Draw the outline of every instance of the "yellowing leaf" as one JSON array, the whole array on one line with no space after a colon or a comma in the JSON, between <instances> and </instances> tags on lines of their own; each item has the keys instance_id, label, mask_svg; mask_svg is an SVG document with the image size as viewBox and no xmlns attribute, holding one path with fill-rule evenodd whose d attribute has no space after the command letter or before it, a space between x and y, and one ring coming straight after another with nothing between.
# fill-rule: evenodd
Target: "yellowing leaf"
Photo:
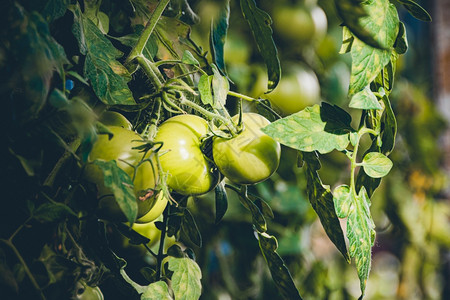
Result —
<instances>
[{"instance_id":1,"label":"yellowing leaf","mask_svg":"<svg viewBox=\"0 0 450 300\"><path fill-rule=\"evenodd\" d=\"M202 286L200 280L202 276L201 271L199 267L195 261L189 258L181 258L169 257L168 262L168 269L174 272L171 279L172 281L172 287L176 300L195 300L200 298Z\"/></svg>"}]
</instances>

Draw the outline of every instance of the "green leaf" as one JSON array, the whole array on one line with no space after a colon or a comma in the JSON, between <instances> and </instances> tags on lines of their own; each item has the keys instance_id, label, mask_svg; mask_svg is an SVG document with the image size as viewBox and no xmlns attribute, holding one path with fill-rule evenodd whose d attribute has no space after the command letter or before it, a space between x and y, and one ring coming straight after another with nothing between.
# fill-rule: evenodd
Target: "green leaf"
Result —
<instances>
[{"instance_id":1,"label":"green leaf","mask_svg":"<svg viewBox=\"0 0 450 300\"><path fill-rule=\"evenodd\" d=\"M269 15L264 11L258 8L254 0L240 0L241 10L245 19L246 19L248 23L253 35L260 53L262 56L267 68L268 74L268 92L272 91L278 85L281 74L281 68L276 46L272 38L272 31L271 27L272 21Z\"/></svg>"},{"instance_id":2,"label":"green leaf","mask_svg":"<svg viewBox=\"0 0 450 300\"><path fill-rule=\"evenodd\" d=\"M191 29L189 25L175 18L171 18L162 16L157 23L155 32L157 48L158 50L157 57L161 59L171 59L180 60L186 50L190 51L199 62L203 66L209 65L204 53L200 53L198 46L190 39ZM183 73L187 73L188 71L182 64L177 67L179 67Z\"/></svg>"},{"instance_id":3,"label":"green leaf","mask_svg":"<svg viewBox=\"0 0 450 300\"><path fill-rule=\"evenodd\" d=\"M349 107L359 109L382 109L382 107L378 101L377 97L376 97L372 91L371 91L369 86L366 86L364 89L357 93L353 96L350 102Z\"/></svg>"},{"instance_id":4,"label":"green leaf","mask_svg":"<svg viewBox=\"0 0 450 300\"><path fill-rule=\"evenodd\" d=\"M349 94L352 95L362 90L373 81L382 69L389 61L391 54L399 29L399 21L397 11L394 5L387 0L370 1L364 4L364 9L368 12L368 16L361 18L360 22L361 26L372 33L378 44L381 45L381 48L376 48L362 40L357 38L353 42L351 51L352 61L352 66L350 82Z\"/></svg>"},{"instance_id":5,"label":"green leaf","mask_svg":"<svg viewBox=\"0 0 450 300\"><path fill-rule=\"evenodd\" d=\"M353 208L352 206L353 204L353 200L352 200L350 187L347 185L341 185L337 187L336 187L333 192L333 199L336 211L337 217L340 218L344 218L348 216Z\"/></svg>"},{"instance_id":6,"label":"green leaf","mask_svg":"<svg viewBox=\"0 0 450 300\"><path fill-rule=\"evenodd\" d=\"M364 1L364 8L368 14L368 15L361 18L360 25L372 33L375 39L380 46L385 49L389 49L393 46L398 33L399 21L397 10L393 4L388 0L378 0L374 1Z\"/></svg>"},{"instance_id":7,"label":"green leaf","mask_svg":"<svg viewBox=\"0 0 450 300\"><path fill-rule=\"evenodd\" d=\"M273 219L274 217L273 211L272 210L268 203L261 198L257 196L249 194L248 196L259 209L265 218L269 218Z\"/></svg>"},{"instance_id":8,"label":"green leaf","mask_svg":"<svg viewBox=\"0 0 450 300\"><path fill-rule=\"evenodd\" d=\"M171 0L168 4L168 5L164 13L164 15L166 15L170 17L175 19L176 18L189 25L194 25L198 23L200 19L195 13L192 9L189 4L189 0ZM133 2L135 1L137 0L133 0Z\"/></svg>"},{"instance_id":9,"label":"green leaf","mask_svg":"<svg viewBox=\"0 0 450 300\"><path fill-rule=\"evenodd\" d=\"M215 224L218 224L225 214L227 210L228 206L227 194L225 189L224 182L225 181L221 181L215 188L215 210L216 214L215 219Z\"/></svg>"},{"instance_id":10,"label":"green leaf","mask_svg":"<svg viewBox=\"0 0 450 300\"><path fill-rule=\"evenodd\" d=\"M203 104L206 105L212 105L213 103L213 98L211 88L212 80L213 76L211 75L203 74L200 78L198 84L198 89L200 93L200 97Z\"/></svg>"},{"instance_id":11,"label":"green leaf","mask_svg":"<svg viewBox=\"0 0 450 300\"><path fill-rule=\"evenodd\" d=\"M373 90L377 90L379 91L381 95L386 94L390 94L393 88L395 76L396 64L399 55L394 51L391 54L390 60L388 63L377 76L374 82L372 82L372 88ZM384 89L381 92L380 89Z\"/></svg>"},{"instance_id":12,"label":"green leaf","mask_svg":"<svg viewBox=\"0 0 450 300\"><path fill-rule=\"evenodd\" d=\"M281 258L276 251L278 247L278 243L275 237L267 234L258 232L258 239L260 248L263 255L267 263L272 276L274 282L278 290L283 297L283 298L293 300L300 300L302 299L297 289L290 273L284 262Z\"/></svg>"},{"instance_id":13,"label":"green leaf","mask_svg":"<svg viewBox=\"0 0 450 300\"><path fill-rule=\"evenodd\" d=\"M223 5L219 11L218 15L213 21L211 25L210 40L210 44L212 56L214 64L218 67L222 74L227 75L226 68L224 57L224 47L227 35L229 23L230 9L229 0L223 2Z\"/></svg>"},{"instance_id":14,"label":"green leaf","mask_svg":"<svg viewBox=\"0 0 450 300\"><path fill-rule=\"evenodd\" d=\"M90 19L103 34L107 34L109 30L109 18L106 14L101 11L100 10L101 1L88 1L84 2L84 9L83 14L86 18Z\"/></svg>"},{"instance_id":15,"label":"green leaf","mask_svg":"<svg viewBox=\"0 0 450 300\"><path fill-rule=\"evenodd\" d=\"M252 222L256 229L260 232L264 232L267 230L267 226L266 221L262 213L256 204L250 199L249 199L247 195L243 195L239 194L239 198L244 207L248 209L252 214Z\"/></svg>"},{"instance_id":16,"label":"green leaf","mask_svg":"<svg viewBox=\"0 0 450 300\"><path fill-rule=\"evenodd\" d=\"M122 56L122 52L116 49L91 20L81 14L78 4L74 9L74 16L75 20L73 30L79 42L81 53L86 55L84 67L84 74L89 80L95 93L100 100L108 105L131 105L136 104L127 83L131 78L126 68L120 63L116 59Z\"/></svg>"},{"instance_id":17,"label":"green leaf","mask_svg":"<svg viewBox=\"0 0 450 300\"><path fill-rule=\"evenodd\" d=\"M196 246L201 247L202 245L202 240L201 235L194 218L188 209L184 209L183 219L182 220L181 227L183 231Z\"/></svg>"},{"instance_id":18,"label":"green leaf","mask_svg":"<svg viewBox=\"0 0 450 300\"><path fill-rule=\"evenodd\" d=\"M320 167L320 161L315 153L304 152L303 155L304 165L307 182L307 193L310 203L317 214L325 231L330 239L348 262L350 262L349 256L345 242L344 235L337 216L332 195L329 187L322 184L318 171Z\"/></svg>"},{"instance_id":19,"label":"green leaf","mask_svg":"<svg viewBox=\"0 0 450 300\"><path fill-rule=\"evenodd\" d=\"M43 17L45 18L47 22L51 22L63 16L66 12L71 1L69 0L48 0L46 3L42 12Z\"/></svg>"},{"instance_id":20,"label":"green leaf","mask_svg":"<svg viewBox=\"0 0 450 300\"><path fill-rule=\"evenodd\" d=\"M144 26L143 26L139 24L134 27L134 32L130 34L123 36L119 37L115 37L109 36L109 37L118 41L124 45L129 47L131 48L135 46L138 40L144 29ZM156 41L155 35L151 35L148 40L143 50L143 54L146 58L150 59L154 59L158 51L158 45Z\"/></svg>"},{"instance_id":21,"label":"green leaf","mask_svg":"<svg viewBox=\"0 0 450 300\"><path fill-rule=\"evenodd\" d=\"M76 213L72 209L66 205L62 203L54 202L49 203L45 203L36 208L33 213L33 218L42 223L60 221L70 216L77 217Z\"/></svg>"},{"instance_id":22,"label":"green leaf","mask_svg":"<svg viewBox=\"0 0 450 300\"><path fill-rule=\"evenodd\" d=\"M185 50L183 53L183 55L181 61L186 64L199 66L201 64L198 61L192 54L189 50Z\"/></svg>"},{"instance_id":23,"label":"green leaf","mask_svg":"<svg viewBox=\"0 0 450 300\"><path fill-rule=\"evenodd\" d=\"M364 296L366 284L369 274L371 266L371 247L373 246L375 239L375 226L370 213L370 200L363 186L355 199L352 195L353 201L354 209L350 210L347 220L347 236L349 240L349 248L350 256L355 258L358 276L360 280L360 286L362 294L361 298Z\"/></svg>"},{"instance_id":24,"label":"green leaf","mask_svg":"<svg viewBox=\"0 0 450 300\"><path fill-rule=\"evenodd\" d=\"M367 1L341 0L335 0L337 11L343 20L344 25L347 26L354 36L366 44L374 48L381 49L389 49L393 44L397 34L399 22L396 7L387 0Z\"/></svg>"},{"instance_id":25,"label":"green leaf","mask_svg":"<svg viewBox=\"0 0 450 300\"><path fill-rule=\"evenodd\" d=\"M52 37L48 24L41 15L36 12L29 13L15 1L10 4L4 5L2 33L2 51L1 68L4 75L2 79L2 96L8 95L8 104L5 108L7 116L19 124L27 122L36 117L45 104L51 87L60 85L59 79L53 77L55 69L60 75L64 75L64 65L68 63L63 47Z\"/></svg>"},{"instance_id":26,"label":"green leaf","mask_svg":"<svg viewBox=\"0 0 450 300\"><path fill-rule=\"evenodd\" d=\"M399 2L407 9L412 16L422 21L429 22L433 21L432 20L431 16L429 15L427 11L418 4L415 2L411 0L396 0Z\"/></svg>"},{"instance_id":27,"label":"green leaf","mask_svg":"<svg viewBox=\"0 0 450 300\"><path fill-rule=\"evenodd\" d=\"M136 220L138 209L136 198L133 187L133 183L131 179L125 171L118 167L116 161L113 160L109 161L95 160L94 163L96 165L100 168L103 174L104 178L104 185L112 191L114 195L115 200L118 204L130 224L132 224Z\"/></svg>"},{"instance_id":28,"label":"green leaf","mask_svg":"<svg viewBox=\"0 0 450 300\"><path fill-rule=\"evenodd\" d=\"M213 74L212 83L214 106L219 109L226 104L227 96L229 89L229 83L226 77L222 76L219 71L215 65L212 65Z\"/></svg>"},{"instance_id":29,"label":"green leaf","mask_svg":"<svg viewBox=\"0 0 450 300\"><path fill-rule=\"evenodd\" d=\"M202 287L200 279L202 278L201 270L195 261L189 258L180 258L168 257L168 269L174 272L171 279L172 281L172 288L176 300L192 300L199 299L201 292Z\"/></svg>"},{"instance_id":30,"label":"green leaf","mask_svg":"<svg viewBox=\"0 0 450 300\"><path fill-rule=\"evenodd\" d=\"M387 175L391 169L393 165L392 161L386 156L384 154L377 152L370 152L365 155L361 164L363 166L365 173L371 177L375 178L379 178L383 177Z\"/></svg>"},{"instance_id":31,"label":"green leaf","mask_svg":"<svg viewBox=\"0 0 450 300\"><path fill-rule=\"evenodd\" d=\"M340 54L344 54L350 52L354 39L354 38L347 26L343 26L343 33L342 44L339 52Z\"/></svg>"},{"instance_id":32,"label":"green leaf","mask_svg":"<svg viewBox=\"0 0 450 300\"><path fill-rule=\"evenodd\" d=\"M395 141L397 130L397 122L388 97L386 95L382 98L384 106L384 111L381 120L383 127L381 134L382 145L381 146L381 152L386 155L389 155L393 149L395 145Z\"/></svg>"},{"instance_id":33,"label":"green leaf","mask_svg":"<svg viewBox=\"0 0 450 300\"><path fill-rule=\"evenodd\" d=\"M361 25L361 18L369 16L365 9L363 1L347 0L335 0L336 10L343 22L342 24L344 27L344 33L343 44L341 48L340 53L347 53L350 49L352 42L354 36L361 40L365 43L375 48L383 48L374 37L374 34L366 28Z\"/></svg>"},{"instance_id":34,"label":"green leaf","mask_svg":"<svg viewBox=\"0 0 450 300\"><path fill-rule=\"evenodd\" d=\"M395 41L394 46L395 51L399 54L405 54L408 48L408 45L405 26L403 22L400 22L399 25L399 29L398 34Z\"/></svg>"},{"instance_id":35,"label":"green leaf","mask_svg":"<svg viewBox=\"0 0 450 300\"><path fill-rule=\"evenodd\" d=\"M322 106L316 105L308 107L301 111L284 118L276 121L263 128L262 131L282 144L295 149L308 152L315 151L322 153L328 153L335 149L342 151L349 145L349 133L351 130L349 122L350 116L342 110L336 107L324 103Z\"/></svg>"},{"instance_id":36,"label":"green leaf","mask_svg":"<svg viewBox=\"0 0 450 300\"><path fill-rule=\"evenodd\" d=\"M167 283L164 281L158 281L148 285L143 294L141 294L141 300L173 300L173 299L170 295Z\"/></svg>"},{"instance_id":37,"label":"green leaf","mask_svg":"<svg viewBox=\"0 0 450 300\"><path fill-rule=\"evenodd\" d=\"M119 222L118 221L115 225L118 231L123 235L129 239L129 243L135 245L146 244L150 242L150 239L142 235L134 230L130 227L123 223Z\"/></svg>"},{"instance_id":38,"label":"green leaf","mask_svg":"<svg viewBox=\"0 0 450 300\"><path fill-rule=\"evenodd\" d=\"M363 185L370 199L371 196L379 185L381 181L381 179L379 178L375 178L368 176L361 168L358 172L356 180L356 191L359 192ZM372 140L372 143L370 147L365 151L364 155L371 152L378 152L382 150L378 144L378 137L374 136Z\"/></svg>"},{"instance_id":39,"label":"green leaf","mask_svg":"<svg viewBox=\"0 0 450 300\"><path fill-rule=\"evenodd\" d=\"M381 71L385 65L389 63L391 51L387 50L377 49L367 45L356 37L351 48L352 63L350 80L349 91L349 95L354 95L362 90L374 80Z\"/></svg>"}]
</instances>

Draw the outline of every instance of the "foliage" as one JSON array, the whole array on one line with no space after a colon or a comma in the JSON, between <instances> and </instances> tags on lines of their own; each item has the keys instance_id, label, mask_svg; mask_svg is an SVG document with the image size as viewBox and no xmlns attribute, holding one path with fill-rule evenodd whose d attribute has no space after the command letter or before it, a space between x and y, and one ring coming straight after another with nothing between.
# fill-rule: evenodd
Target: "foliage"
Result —
<instances>
[{"instance_id":1,"label":"foliage","mask_svg":"<svg viewBox=\"0 0 450 300\"><path fill-rule=\"evenodd\" d=\"M371 287L371 272L381 282L380 264L402 265L394 270L398 291L383 290L388 297L409 298L418 287L424 298L436 298L442 288L437 282L427 286L427 277L439 282L438 253L449 246L448 205L435 199L446 186L439 168L440 153L434 142L445 124L422 91L401 78L402 57L415 49L407 41L408 27L399 19L405 11L421 21L431 21L430 15L415 1L372 0L294 1L79 0L49 1L8 0L1 4L5 16L0 22L0 67L4 76L0 88L3 105L2 155L4 162L3 198L7 208L2 213L0 268L5 299L80 299L89 292L108 299L217 299L221 296L236 299L338 299L380 297ZM214 158L228 159L226 152L213 154L215 140L237 139L246 130L245 139L262 138L243 123L243 112L263 115L272 122L261 129L268 144L283 147L279 169L267 180L254 184L239 184L219 173ZM98 209L103 196L96 185L83 177L93 146L101 134L114 139L113 131L102 120L103 113L113 111L124 115L143 142L132 147L143 158L126 173L118 162L125 164L127 157L94 161L128 221L104 219ZM318 76L323 100L283 117L271 103L271 92L279 90L284 70L300 61ZM279 37L271 17L277 6L303 8L313 22L311 38L302 43ZM194 168L173 159L169 163L176 171L165 169L166 161L178 149L163 147L181 140L168 130L166 140L157 140L163 122L180 115L196 115L202 125L180 121L196 138L192 146L196 153L179 152ZM170 202L156 223L158 242L133 230L139 204L157 194ZM157 183L137 196L133 191L138 166L149 162L157 172ZM199 168L211 179L203 195L174 187L171 182L192 187L201 180ZM345 266L354 259L359 289L351 289L353 269ZM393 240L400 246L393 254L379 250ZM228 55L236 41L243 41L235 57ZM279 165L262 161L261 167ZM377 230L391 225L396 230ZM398 232L406 233L396 240Z\"/></svg>"}]
</instances>

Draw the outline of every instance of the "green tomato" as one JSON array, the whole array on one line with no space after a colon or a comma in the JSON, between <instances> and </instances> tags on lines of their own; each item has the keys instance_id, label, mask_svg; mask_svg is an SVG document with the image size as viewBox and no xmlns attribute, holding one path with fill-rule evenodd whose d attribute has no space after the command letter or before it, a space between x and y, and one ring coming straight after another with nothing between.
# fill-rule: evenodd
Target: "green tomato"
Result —
<instances>
[{"instance_id":1,"label":"green tomato","mask_svg":"<svg viewBox=\"0 0 450 300\"><path fill-rule=\"evenodd\" d=\"M132 125L131 123L126 117L119 113L114 111L106 111L101 114L99 121L105 125L108 126L116 126L124 128L130 130L132 130Z\"/></svg>"},{"instance_id":2,"label":"green tomato","mask_svg":"<svg viewBox=\"0 0 450 300\"><path fill-rule=\"evenodd\" d=\"M251 54L251 50L248 42L244 37L238 34L230 32L227 36L226 41L224 45L224 59L226 64L236 65L240 65L247 64L249 60Z\"/></svg>"},{"instance_id":3,"label":"green tomato","mask_svg":"<svg viewBox=\"0 0 450 300\"><path fill-rule=\"evenodd\" d=\"M162 221L162 217L161 217L151 222L139 224L135 222L132 226L132 229L143 236L148 238L150 240L147 246L156 252L158 251L159 244L162 232L156 227L155 222L158 221ZM173 236L170 237L166 235L164 242L164 252L169 248L176 243L176 238ZM130 244L128 238L124 243L124 248L144 249L140 245L136 245ZM145 254L149 254L146 250L141 253Z\"/></svg>"},{"instance_id":4,"label":"green tomato","mask_svg":"<svg viewBox=\"0 0 450 300\"><path fill-rule=\"evenodd\" d=\"M299 46L310 44L315 40L322 38L326 34L327 28L327 20L326 15L322 9L318 6L313 5L309 6L302 5L292 6L285 5L283 6L278 6L274 9L273 16L273 27L277 34L283 39Z\"/></svg>"},{"instance_id":5,"label":"green tomato","mask_svg":"<svg viewBox=\"0 0 450 300\"><path fill-rule=\"evenodd\" d=\"M164 193L161 191L156 198L151 207L149 211L144 215L136 220L136 223L146 223L151 222L158 218L162 214L168 203L168 201L167 197L165 197Z\"/></svg>"},{"instance_id":6,"label":"green tomato","mask_svg":"<svg viewBox=\"0 0 450 300\"><path fill-rule=\"evenodd\" d=\"M107 135L100 135L93 147L89 156L89 161L100 160L108 161L115 160L118 167L127 173L132 179L135 173L133 184L138 206L138 218L142 217L150 211L153 207L162 212L158 198L153 195L158 179L158 173L155 159L148 160L138 166L142 159L144 154L138 150L132 148L143 144L143 140L137 133L121 127L113 126L107 128L114 134L110 140ZM97 185L99 202L98 212L100 217L117 221L125 221L125 217L115 199L111 190L104 185L104 179L102 170L96 165L92 163L87 163L84 174L85 179ZM151 153L147 153L146 160L150 157ZM137 167L136 172L133 166Z\"/></svg>"},{"instance_id":7,"label":"green tomato","mask_svg":"<svg viewBox=\"0 0 450 300\"><path fill-rule=\"evenodd\" d=\"M215 137L213 141L213 154L214 160L220 172L226 177L235 183L240 184L254 184L265 180L271 176L277 169L280 161L281 148L279 143L261 131L261 128L266 126L271 123L264 117L255 113L243 113L243 129L236 137L229 139L219 137ZM237 122L239 116L237 115L232 118Z\"/></svg>"},{"instance_id":8,"label":"green tomato","mask_svg":"<svg viewBox=\"0 0 450 300\"><path fill-rule=\"evenodd\" d=\"M208 132L208 124L203 118L193 115L178 115L167 120L159 126L158 132L155 138L155 142L163 142L163 146L160 150L160 161L163 171L168 173L167 184L170 188L182 195L197 195L206 193L216 186L218 179L218 174L213 171L213 167L209 162L200 149L202 139Z\"/></svg>"},{"instance_id":9,"label":"green tomato","mask_svg":"<svg viewBox=\"0 0 450 300\"><path fill-rule=\"evenodd\" d=\"M298 65L290 67L282 77L277 87L270 93L262 97L268 98L276 110L280 111L282 115L287 115L295 113L305 108L306 107L320 102L320 87L319 82L313 70L301 65Z\"/></svg>"},{"instance_id":10,"label":"green tomato","mask_svg":"<svg viewBox=\"0 0 450 300\"><path fill-rule=\"evenodd\" d=\"M161 235L161 231L156 227L155 222L157 221L152 221L154 222L142 223L134 223L131 228L136 231L136 232L149 239L150 240L147 244L147 246L151 248L159 242Z\"/></svg>"},{"instance_id":11,"label":"green tomato","mask_svg":"<svg viewBox=\"0 0 450 300\"><path fill-rule=\"evenodd\" d=\"M92 287L88 285L83 281L78 281L76 284L76 288L75 295L73 295L72 299L83 300L103 300L104 298L103 294L99 287L98 286L94 287Z\"/></svg>"}]
</instances>

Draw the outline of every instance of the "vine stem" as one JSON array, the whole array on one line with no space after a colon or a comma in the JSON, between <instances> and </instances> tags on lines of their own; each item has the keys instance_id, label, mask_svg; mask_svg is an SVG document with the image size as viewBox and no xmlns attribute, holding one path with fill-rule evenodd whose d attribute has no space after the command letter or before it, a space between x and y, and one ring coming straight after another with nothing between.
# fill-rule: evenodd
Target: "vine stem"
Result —
<instances>
[{"instance_id":1,"label":"vine stem","mask_svg":"<svg viewBox=\"0 0 450 300\"><path fill-rule=\"evenodd\" d=\"M148 40L155 28L157 23L162 15L163 12L170 1L171 0L160 0L157 6L153 12L144 30L140 36L136 44L130 52L126 60L126 63L129 63L137 57L142 56L143 50L147 44Z\"/></svg>"},{"instance_id":2,"label":"vine stem","mask_svg":"<svg viewBox=\"0 0 450 300\"><path fill-rule=\"evenodd\" d=\"M163 215L163 224L161 232L160 243L157 256L156 273L156 277L159 281L161 278L161 266L164 255L163 250L164 252L164 245L167 228L168 222L168 218L170 211L170 204L169 206L168 204L167 209L164 210Z\"/></svg>"},{"instance_id":3,"label":"vine stem","mask_svg":"<svg viewBox=\"0 0 450 300\"><path fill-rule=\"evenodd\" d=\"M356 186L355 181L355 177L356 167L360 166L363 164L357 162L357 156L359 148L359 146L361 138L364 134L368 134L379 135L377 131L370 128L364 127L362 127L358 132L356 142L353 151L352 155L350 157L351 165L351 169L350 186L355 199L357 198Z\"/></svg>"},{"instance_id":4,"label":"vine stem","mask_svg":"<svg viewBox=\"0 0 450 300\"><path fill-rule=\"evenodd\" d=\"M68 148L57 162L52 170L45 180L43 185L46 186L53 186L54 181L64 165L67 161L74 153L81 143L81 139L78 137L70 144Z\"/></svg>"},{"instance_id":5,"label":"vine stem","mask_svg":"<svg viewBox=\"0 0 450 300\"><path fill-rule=\"evenodd\" d=\"M138 64L140 65L144 72L152 82L157 88L159 90L162 88L163 84L157 74L158 71L154 69L154 64L142 55L139 55L135 57L135 58Z\"/></svg>"},{"instance_id":6,"label":"vine stem","mask_svg":"<svg viewBox=\"0 0 450 300\"><path fill-rule=\"evenodd\" d=\"M232 136L235 136L237 133L236 129L233 123L230 118L225 117L219 114L209 111L201 106L183 97L184 98L180 99L180 105L185 105L199 112L211 120L216 119L218 120L228 128L230 129Z\"/></svg>"},{"instance_id":7,"label":"vine stem","mask_svg":"<svg viewBox=\"0 0 450 300\"><path fill-rule=\"evenodd\" d=\"M350 186L352 192L355 200L356 199L357 199L356 187L355 182L355 175L357 164L358 166L357 159L357 154L359 149L359 145L360 139L362 135L358 132L358 134L355 146L352 154L350 158L351 163Z\"/></svg>"},{"instance_id":8,"label":"vine stem","mask_svg":"<svg viewBox=\"0 0 450 300\"><path fill-rule=\"evenodd\" d=\"M228 95L238 98L248 101L256 101L258 100L254 98L237 92L232 91L228 91Z\"/></svg>"},{"instance_id":9,"label":"vine stem","mask_svg":"<svg viewBox=\"0 0 450 300\"><path fill-rule=\"evenodd\" d=\"M13 234L8 240L0 239L3 243L7 245L14 253L22 265L23 267L25 272L29 278L33 286L39 294L40 299L45 300L46 298L32 273L27 264L23 258L20 253L12 242L11 240L14 236ZM20 229L24 226L22 226L18 228ZM15 231L18 232L18 230Z\"/></svg>"}]
</instances>

